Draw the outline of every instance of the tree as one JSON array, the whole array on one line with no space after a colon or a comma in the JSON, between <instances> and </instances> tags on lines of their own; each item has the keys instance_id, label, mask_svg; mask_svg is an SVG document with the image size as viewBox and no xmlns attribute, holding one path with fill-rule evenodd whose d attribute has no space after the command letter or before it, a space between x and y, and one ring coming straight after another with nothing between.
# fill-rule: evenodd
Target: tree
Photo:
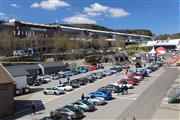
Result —
<instances>
[{"instance_id":1,"label":"tree","mask_svg":"<svg viewBox=\"0 0 180 120\"><path fill-rule=\"evenodd\" d=\"M61 52L65 52L68 48L69 36L68 38L67 34L59 34L57 33L53 35L53 42L54 48L54 52L58 53Z\"/></svg>"},{"instance_id":2,"label":"tree","mask_svg":"<svg viewBox=\"0 0 180 120\"><path fill-rule=\"evenodd\" d=\"M108 42L106 41L106 37L105 37L101 35L99 35L97 39L93 39L92 42L92 46L96 49L103 49L107 47L108 47Z\"/></svg>"},{"instance_id":3,"label":"tree","mask_svg":"<svg viewBox=\"0 0 180 120\"><path fill-rule=\"evenodd\" d=\"M115 47L121 47L123 50L125 47L125 43L122 37L120 36L116 36L115 39L115 41L112 41L112 46Z\"/></svg>"},{"instance_id":4,"label":"tree","mask_svg":"<svg viewBox=\"0 0 180 120\"><path fill-rule=\"evenodd\" d=\"M1 32L0 33L0 39L1 37L0 42L0 49L1 53L0 51L1 54L6 56L12 54L12 53L14 49L13 44L14 46L14 42L13 39L14 41L14 36L12 32L8 29L6 30L5 30Z\"/></svg>"}]
</instances>

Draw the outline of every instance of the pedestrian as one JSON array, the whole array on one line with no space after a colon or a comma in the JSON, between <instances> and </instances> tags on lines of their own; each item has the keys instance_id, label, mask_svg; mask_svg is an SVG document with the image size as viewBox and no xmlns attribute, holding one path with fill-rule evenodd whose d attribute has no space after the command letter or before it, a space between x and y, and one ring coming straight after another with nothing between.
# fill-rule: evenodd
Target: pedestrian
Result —
<instances>
[{"instance_id":1,"label":"pedestrian","mask_svg":"<svg viewBox=\"0 0 180 120\"><path fill-rule=\"evenodd\" d=\"M128 93L128 88L126 84L124 87L124 91L125 91L127 95Z\"/></svg>"},{"instance_id":2,"label":"pedestrian","mask_svg":"<svg viewBox=\"0 0 180 120\"><path fill-rule=\"evenodd\" d=\"M136 120L135 116L134 115L133 120Z\"/></svg>"},{"instance_id":3,"label":"pedestrian","mask_svg":"<svg viewBox=\"0 0 180 120\"><path fill-rule=\"evenodd\" d=\"M62 84L61 80L59 80L59 84Z\"/></svg>"},{"instance_id":4,"label":"pedestrian","mask_svg":"<svg viewBox=\"0 0 180 120\"><path fill-rule=\"evenodd\" d=\"M124 85L122 83L122 95L124 95Z\"/></svg>"},{"instance_id":5,"label":"pedestrian","mask_svg":"<svg viewBox=\"0 0 180 120\"><path fill-rule=\"evenodd\" d=\"M30 115L33 113L35 116L36 112L35 108L36 110L35 106L35 102L33 100L31 108L31 112Z\"/></svg>"},{"instance_id":6,"label":"pedestrian","mask_svg":"<svg viewBox=\"0 0 180 120\"><path fill-rule=\"evenodd\" d=\"M68 76L67 81L69 84L70 81L70 77Z\"/></svg>"},{"instance_id":7,"label":"pedestrian","mask_svg":"<svg viewBox=\"0 0 180 120\"><path fill-rule=\"evenodd\" d=\"M85 97L83 93L81 96L82 101L83 100L84 100Z\"/></svg>"}]
</instances>

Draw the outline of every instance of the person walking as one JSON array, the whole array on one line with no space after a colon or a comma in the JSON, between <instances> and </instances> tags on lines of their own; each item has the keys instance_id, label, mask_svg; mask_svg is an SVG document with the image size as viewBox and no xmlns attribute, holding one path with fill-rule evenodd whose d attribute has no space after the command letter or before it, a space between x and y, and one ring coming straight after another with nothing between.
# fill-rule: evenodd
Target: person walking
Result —
<instances>
[{"instance_id":1,"label":"person walking","mask_svg":"<svg viewBox=\"0 0 180 120\"><path fill-rule=\"evenodd\" d=\"M124 87L124 90L127 95L128 93L128 88L126 84Z\"/></svg>"},{"instance_id":2,"label":"person walking","mask_svg":"<svg viewBox=\"0 0 180 120\"><path fill-rule=\"evenodd\" d=\"M61 80L59 80L59 84L62 84Z\"/></svg>"},{"instance_id":3,"label":"person walking","mask_svg":"<svg viewBox=\"0 0 180 120\"><path fill-rule=\"evenodd\" d=\"M70 77L68 75L67 80L68 84L70 81Z\"/></svg>"},{"instance_id":4,"label":"person walking","mask_svg":"<svg viewBox=\"0 0 180 120\"><path fill-rule=\"evenodd\" d=\"M30 116L33 112L34 116L36 114L36 110L35 106L36 108L35 103L33 100L31 108L31 111Z\"/></svg>"},{"instance_id":5,"label":"person walking","mask_svg":"<svg viewBox=\"0 0 180 120\"><path fill-rule=\"evenodd\" d=\"M81 96L81 99L84 100L84 97L85 99L84 92Z\"/></svg>"},{"instance_id":6,"label":"person walking","mask_svg":"<svg viewBox=\"0 0 180 120\"><path fill-rule=\"evenodd\" d=\"M122 95L124 95L124 85L122 83Z\"/></svg>"}]
</instances>

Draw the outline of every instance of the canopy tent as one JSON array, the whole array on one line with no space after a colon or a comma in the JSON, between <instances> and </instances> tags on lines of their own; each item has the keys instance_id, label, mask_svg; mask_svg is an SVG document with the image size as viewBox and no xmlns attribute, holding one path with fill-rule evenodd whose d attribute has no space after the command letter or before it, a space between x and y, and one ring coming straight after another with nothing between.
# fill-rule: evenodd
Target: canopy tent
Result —
<instances>
[{"instance_id":1,"label":"canopy tent","mask_svg":"<svg viewBox=\"0 0 180 120\"><path fill-rule=\"evenodd\" d=\"M158 47L157 49L156 47L156 51L161 54L164 55L162 54L166 54L166 50L167 52L166 48L162 47Z\"/></svg>"},{"instance_id":2,"label":"canopy tent","mask_svg":"<svg viewBox=\"0 0 180 120\"><path fill-rule=\"evenodd\" d=\"M156 54L157 53L154 48L154 46L151 51L148 52L148 54Z\"/></svg>"}]
</instances>

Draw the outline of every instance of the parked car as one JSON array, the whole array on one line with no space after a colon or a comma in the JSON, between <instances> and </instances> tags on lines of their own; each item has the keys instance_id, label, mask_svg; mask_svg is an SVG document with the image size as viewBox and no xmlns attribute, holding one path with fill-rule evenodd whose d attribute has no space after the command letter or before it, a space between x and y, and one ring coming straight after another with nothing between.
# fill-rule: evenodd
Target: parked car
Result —
<instances>
[{"instance_id":1,"label":"parked car","mask_svg":"<svg viewBox=\"0 0 180 120\"><path fill-rule=\"evenodd\" d=\"M63 74L64 77L69 77L75 75L70 71L65 71Z\"/></svg>"},{"instance_id":2,"label":"parked car","mask_svg":"<svg viewBox=\"0 0 180 120\"><path fill-rule=\"evenodd\" d=\"M57 86L56 87L56 88L61 89L65 91L72 91L73 89L73 87L69 85L61 84Z\"/></svg>"},{"instance_id":3,"label":"parked car","mask_svg":"<svg viewBox=\"0 0 180 120\"><path fill-rule=\"evenodd\" d=\"M133 87L133 85L129 83L127 82L129 81L125 81L120 80L116 81L117 82L113 85L119 86L121 89L123 85L125 85L130 89L134 88Z\"/></svg>"},{"instance_id":4,"label":"parked car","mask_svg":"<svg viewBox=\"0 0 180 120\"><path fill-rule=\"evenodd\" d=\"M83 78L77 78L79 79L74 79L81 85L85 85L89 82Z\"/></svg>"},{"instance_id":5,"label":"parked car","mask_svg":"<svg viewBox=\"0 0 180 120\"><path fill-rule=\"evenodd\" d=\"M30 86L40 86L42 84L41 81L40 81L36 79L35 80L31 79L27 79L27 84Z\"/></svg>"},{"instance_id":6,"label":"parked car","mask_svg":"<svg viewBox=\"0 0 180 120\"><path fill-rule=\"evenodd\" d=\"M81 73L85 73L89 71L88 70L87 67L83 66L76 68L77 71Z\"/></svg>"},{"instance_id":7,"label":"parked car","mask_svg":"<svg viewBox=\"0 0 180 120\"><path fill-rule=\"evenodd\" d=\"M51 88L47 88L44 90L44 94L45 94L54 95L52 94L57 95L64 94L66 92L62 89L59 89L55 87Z\"/></svg>"},{"instance_id":8,"label":"parked car","mask_svg":"<svg viewBox=\"0 0 180 120\"><path fill-rule=\"evenodd\" d=\"M66 115L68 114L59 113L57 114L53 113L53 115L47 116L44 117L39 120L71 120L70 116Z\"/></svg>"},{"instance_id":9,"label":"parked car","mask_svg":"<svg viewBox=\"0 0 180 120\"><path fill-rule=\"evenodd\" d=\"M102 97L98 97L87 95L87 97L86 95L84 99L89 101L91 103L95 105L104 105L106 102L104 98Z\"/></svg>"},{"instance_id":10,"label":"parked car","mask_svg":"<svg viewBox=\"0 0 180 120\"><path fill-rule=\"evenodd\" d=\"M89 66L88 68L87 66L88 71L92 71L97 70L97 67L93 66Z\"/></svg>"},{"instance_id":11,"label":"parked car","mask_svg":"<svg viewBox=\"0 0 180 120\"><path fill-rule=\"evenodd\" d=\"M76 80L72 80L69 82L64 82L63 84L72 86L74 88L79 88L80 86L79 82L76 81Z\"/></svg>"},{"instance_id":12,"label":"parked car","mask_svg":"<svg viewBox=\"0 0 180 120\"><path fill-rule=\"evenodd\" d=\"M104 69L103 74L105 74L105 76L109 76L113 74L112 73L110 70L105 70Z\"/></svg>"},{"instance_id":13,"label":"parked car","mask_svg":"<svg viewBox=\"0 0 180 120\"><path fill-rule=\"evenodd\" d=\"M80 107L82 110L82 111L86 112L87 111L94 111L96 109L94 105L91 103L87 101L89 100L78 100L75 102L71 104L76 107Z\"/></svg>"},{"instance_id":14,"label":"parked car","mask_svg":"<svg viewBox=\"0 0 180 120\"><path fill-rule=\"evenodd\" d=\"M84 116L82 112L78 109L75 108L75 107L68 105L67 105L63 107L55 110L56 115L58 116L58 115L63 113L64 114L68 115L71 119L77 119L85 117Z\"/></svg>"},{"instance_id":15,"label":"parked car","mask_svg":"<svg viewBox=\"0 0 180 120\"><path fill-rule=\"evenodd\" d=\"M118 93L122 92L122 89L118 86L116 86L112 84L108 84L107 86L102 87L97 90L98 91L106 91L112 93Z\"/></svg>"},{"instance_id":16,"label":"parked car","mask_svg":"<svg viewBox=\"0 0 180 120\"><path fill-rule=\"evenodd\" d=\"M96 80L95 77L92 76L92 75L88 75L83 78L90 83L92 83Z\"/></svg>"},{"instance_id":17,"label":"parked car","mask_svg":"<svg viewBox=\"0 0 180 120\"><path fill-rule=\"evenodd\" d=\"M103 78L102 75L97 72L90 74L97 79L99 79Z\"/></svg>"},{"instance_id":18,"label":"parked car","mask_svg":"<svg viewBox=\"0 0 180 120\"><path fill-rule=\"evenodd\" d=\"M108 92L104 91L94 91L96 92L92 92L87 95L98 97L102 97L106 100L111 100L112 98L112 94Z\"/></svg>"},{"instance_id":19,"label":"parked car","mask_svg":"<svg viewBox=\"0 0 180 120\"><path fill-rule=\"evenodd\" d=\"M57 74L51 74L50 77L50 79L55 80L59 79L61 77Z\"/></svg>"}]
</instances>

